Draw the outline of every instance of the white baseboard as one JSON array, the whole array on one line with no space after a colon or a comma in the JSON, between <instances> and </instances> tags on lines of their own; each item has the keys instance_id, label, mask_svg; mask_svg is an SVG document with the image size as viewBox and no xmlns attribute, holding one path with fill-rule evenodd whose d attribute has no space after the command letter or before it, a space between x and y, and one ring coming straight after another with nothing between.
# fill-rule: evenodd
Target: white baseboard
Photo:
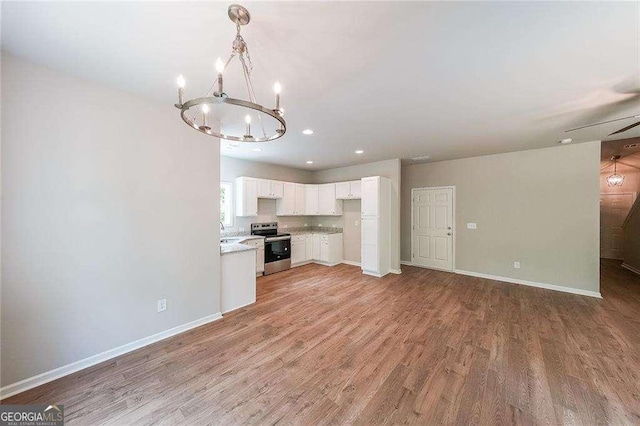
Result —
<instances>
[{"instance_id":1,"label":"white baseboard","mask_svg":"<svg viewBox=\"0 0 640 426\"><path fill-rule=\"evenodd\" d=\"M217 313L199 319L164 331L98 354L37 375L0 388L0 399L4 399L76 372L135 350L206 324L222 318L221 313Z\"/></svg>"},{"instance_id":2,"label":"white baseboard","mask_svg":"<svg viewBox=\"0 0 640 426\"><path fill-rule=\"evenodd\" d=\"M347 260L343 260L342 263L345 264L353 266L361 267L361 263L359 262L349 261Z\"/></svg>"},{"instance_id":3,"label":"white baseboard","mask_svg":"<svg viewBox=\"0 0 640 426\"><path fill-rule=\"evenodd\" d=\"M412 262L408 261L400 261L401 265L411 266L415 266Z\"/></svg>"},{"instance_id":4,"label":"white baseboard","mask_svg":"<svg viewBox=\"0 0 640 426\"><path fill-rule=\"evenodd\" d=\"M390 269L390 273L395 274L402 274L402 273L401 269Z\"/></svg>"},{"instance_id":5,"label":"white baseboard","mask_svg":"<svg viewBox=\"0 0 640 426\"><path fill-rule=\"evenodd\" d=\"M600 292L578 289L550 284L530 281L506 277L497 276L475 272L456 269L454 272L458 274L494 280L540 288L557 291L598 298L602 298Z\"/></svg>"},{"instance_id":6,"label":"white baseboard","mask_svg":"<svg viewBox=\"0 0 640 426\"><path fill-rule=\"evenodd\" d=\"M630 271L639 275L640 275L640 269L638 269L634 267L624 263L622 263L621 266L626 269Z\"/></svg>"}]
</instances>

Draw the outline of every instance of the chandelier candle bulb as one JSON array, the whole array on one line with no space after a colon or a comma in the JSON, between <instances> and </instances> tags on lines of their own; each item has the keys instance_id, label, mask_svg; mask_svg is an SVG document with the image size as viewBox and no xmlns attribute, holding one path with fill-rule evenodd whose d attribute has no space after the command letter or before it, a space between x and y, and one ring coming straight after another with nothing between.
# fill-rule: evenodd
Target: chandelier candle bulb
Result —
<instances>
[{"instance_id":1,"label":"chandelier candle bulb","mask_svg":"<svg viewBox=\"0 0 640 426\"><path fill-rule=\"evenodd\" d=\"M280 107L280 98L281 86L279 82L276 82L274 85L274 91L276 95L276 103L275 110L278 111L279 111Z\"/></svg>"},{"instance_id":2,"label":"chandelier candle bulb","mask_svg":"<svg viewBox=\"0 0 640 426\"><path fill-rule=\"evenodd\" d=\"M203 122L203 127L206 128L207 126L207 115L209 111L209 108L207 104L205 104L202 106Z\"/></svg>"},{"instance_id":3,"label":"chandelier candle bulb","mask_svg":"<svg viewBox=\"0 0 640 426\"><path fill-rule=\"evenodd\" d=\"M218 89L218 93L221 97L222 96L223 90L223 80L224 64L220 57L218 58L216 62L217 77Z\"/></svg>"},{"instance_id":4,"label":"chandelier candle bulb","mask_svg":"<svg viewBox=\"0 0 640 426\"><path fill-rule=\"evenodd\" d=\"M179 96L178 104L181 105L183 104L184 92L185 80L183 76L184 75L179 75L177 79L178 91L178 98Z\"/></svg>"},{"instance_id":5,"label":"chandelier candle bulb","mask_svg":"<svg viewBox=\"0 0 640 426\"><path fill-rule=\"evenodd\" d=\"M246 115L245 119L246 127L246 133L245 138L251 138L251 133L250 129L251 117L250 115Z\"/></svg>"}]
</instances>

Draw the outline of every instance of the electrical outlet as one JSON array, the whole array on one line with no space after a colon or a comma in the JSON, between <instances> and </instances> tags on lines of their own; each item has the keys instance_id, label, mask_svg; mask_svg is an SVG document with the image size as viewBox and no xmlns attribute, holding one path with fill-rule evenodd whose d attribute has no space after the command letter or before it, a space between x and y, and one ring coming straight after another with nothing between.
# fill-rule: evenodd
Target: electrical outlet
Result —
<instances>
[{"instance_id":1,"label":"electrical outlet","mask_svg":"<svg viewBox=\"0 0 640 426\"><path fill-rule=\"evenodd\" d=\"M513 266L516 269L520 269L521 266L519 261L514 261Z\"/></svg>"},{"instance_id":2,"label":"electrical outlet","mask_svg":"<svg viewBox=\"0 0 640 426\"><path fill-rule=\"evenodd\" d=\"M318 224L318 227L322 227L322 224Z\"/></svg>"},{"instance_id":3,"label":"electrical outlet","mask_svg":"<svg viewBox=\"0 0 640 426\"><path fill-rule=\"evenodd\" d=\"M304 227L308 227L308 223L306 223L305 222Z\"/></svg>"},{"instance_id":4,"label":"electrical outlet","mask_svg":"<svg viewBox=\"0 0 640 426\"><path fill-rule=\"evenodd\" d=\"M167 308L167 300L165 299L159 299L157 303L157 312L162 312L166 310Z\"/></svg>"},{"instance_id":5,"label":"electrical outlet","mask_svg":"<svg viewBox=\"0 0 640 426\"><path fill-rule=\"evenodd\" d=\"M359 225L359 221L357 220L355 220L355 226L358 227Z\"/></svg>"},{"instance_id":6,"label":"electrical outlet","mask_svg":"<svg viewBox=\"0 0 640 426\"><path fill-rule=\"evenodd\" d=\"M467 223L467 229L477 229L477 224L475 223Z\"/></svg>"},{"instance_id":7,"label":"electrical outlet","mask_svg":"<svg viewBox=\"0 0 640 426\"><path fill-rule=\"evenodd\" d=\"M284 224L283 227L284 228L286 228L284 229L288 228L288 224Z\"/></svg>"}]
</instances>

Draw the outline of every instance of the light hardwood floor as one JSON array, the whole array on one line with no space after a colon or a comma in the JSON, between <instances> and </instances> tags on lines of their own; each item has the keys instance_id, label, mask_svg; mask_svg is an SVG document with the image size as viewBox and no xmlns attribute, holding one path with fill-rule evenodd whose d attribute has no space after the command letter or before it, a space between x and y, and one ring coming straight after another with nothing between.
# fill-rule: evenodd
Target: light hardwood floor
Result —
<instances>
[{"instance_id":1,"label":"light hardwood floor","mask_svg":"<svg viewBox=\"0 0 640 426\"><path fill-rule=\"evenodd\" d=\"M338 424L414 423L419 424L640 424L640 278L609 261L602 262L602 300L405 266L402 275L378 279L362 275L357 267L342 265L332 268L310 265L258 279L258 302L212 323L5 400L4 404L64 403L68 424Z\"/></svg>"}]
</instances>

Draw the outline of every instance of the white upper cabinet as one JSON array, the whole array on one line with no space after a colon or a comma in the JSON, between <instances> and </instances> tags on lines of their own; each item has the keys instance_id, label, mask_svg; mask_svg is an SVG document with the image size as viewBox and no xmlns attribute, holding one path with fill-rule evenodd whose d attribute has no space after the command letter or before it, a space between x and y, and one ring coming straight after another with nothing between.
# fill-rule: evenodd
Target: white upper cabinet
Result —
<instances>
[{"instance_id":1,"label":"white upper cabinet","mask_svg":"<svg viewBox=\"0 0 640 426\"><path fill-rule=\"evenodd\" d=\"M328 216L333 215L342 215L342 201L336 198L336 184L323 184L318 186L318 207L319 215L324 215Z\"/></svg>"},{"instance_id":2,"label":"white upper cabinet","mask_svg":"<svg viewBox=\"0 0 640 426\"><path fill-rule=\"evenodd\" d=\"M362 178L362 195L361 210L362 216L378 216L379 212L379 203L380 197L379 193L380 183L379 177Z\"/></svg>"},{"instance_id":3,"label":"white upper cabinet","mask_svg":"<svg viewBox=\"0 0 640 426\"><path fill-rule=\"evenodd\" d=\"M283 197L284 189L284 182L274 181L266 179L257 179L258 183L258 198L279 199Z\"/></svg>"},{"instance_id":4,"label":"white upper cabinet","mask_svg":"<svg viewBox=\"0 0 640 426\"><path fill-rule=\"evenodd\" d=\"M280 216L285 216L306 215L306 193L304 184L300 184L285 182L283 184L283 193L282 198L276 201L276 214Z\"/></svg>"},{"instance_id":5,"label":"white upper cabinet","mask_svg":"<svg viewBox=\"0 0 640 426\"><path fill-rule=\"evenodd\" d=\"M241 177L236 179L236 206L235 215L241 217L254 216L258 216L258 207L257 203L258 195L258 180L254 178Z\"/></svg>"},{"instance_id":6,"label":"white upper cabinet","mask_svg":"<svg viewBox=\"0 0 640 426\"><path fill-rule=\"evenodd\" d=\"M340 182L335 184L336 188L336 199L343 199L341 200L350 199L361 199L361 183L360 179L355 181L345 182Z\"/></svg>"},{"instance_id":7,"label":"white upper cabinet","mask_svg":"<svg viewBox=\"0 0 640 426\"><path fill-rule=\"evenodd\" d=\"M318 185L305 185L305 215L319 215L319 208L318 201L319 203L318 192Z\"/></svg>"},{"instance_id":8,"label":"white upper cabinet","mask_svg":"<svg viewBox=\"0 0 640 426\"><path fill-rule=\"evenodd\" d=\"M306 192L305 185L295 183L295 202L294 215L306 215Z\"/></svg>"}]
</instances>

